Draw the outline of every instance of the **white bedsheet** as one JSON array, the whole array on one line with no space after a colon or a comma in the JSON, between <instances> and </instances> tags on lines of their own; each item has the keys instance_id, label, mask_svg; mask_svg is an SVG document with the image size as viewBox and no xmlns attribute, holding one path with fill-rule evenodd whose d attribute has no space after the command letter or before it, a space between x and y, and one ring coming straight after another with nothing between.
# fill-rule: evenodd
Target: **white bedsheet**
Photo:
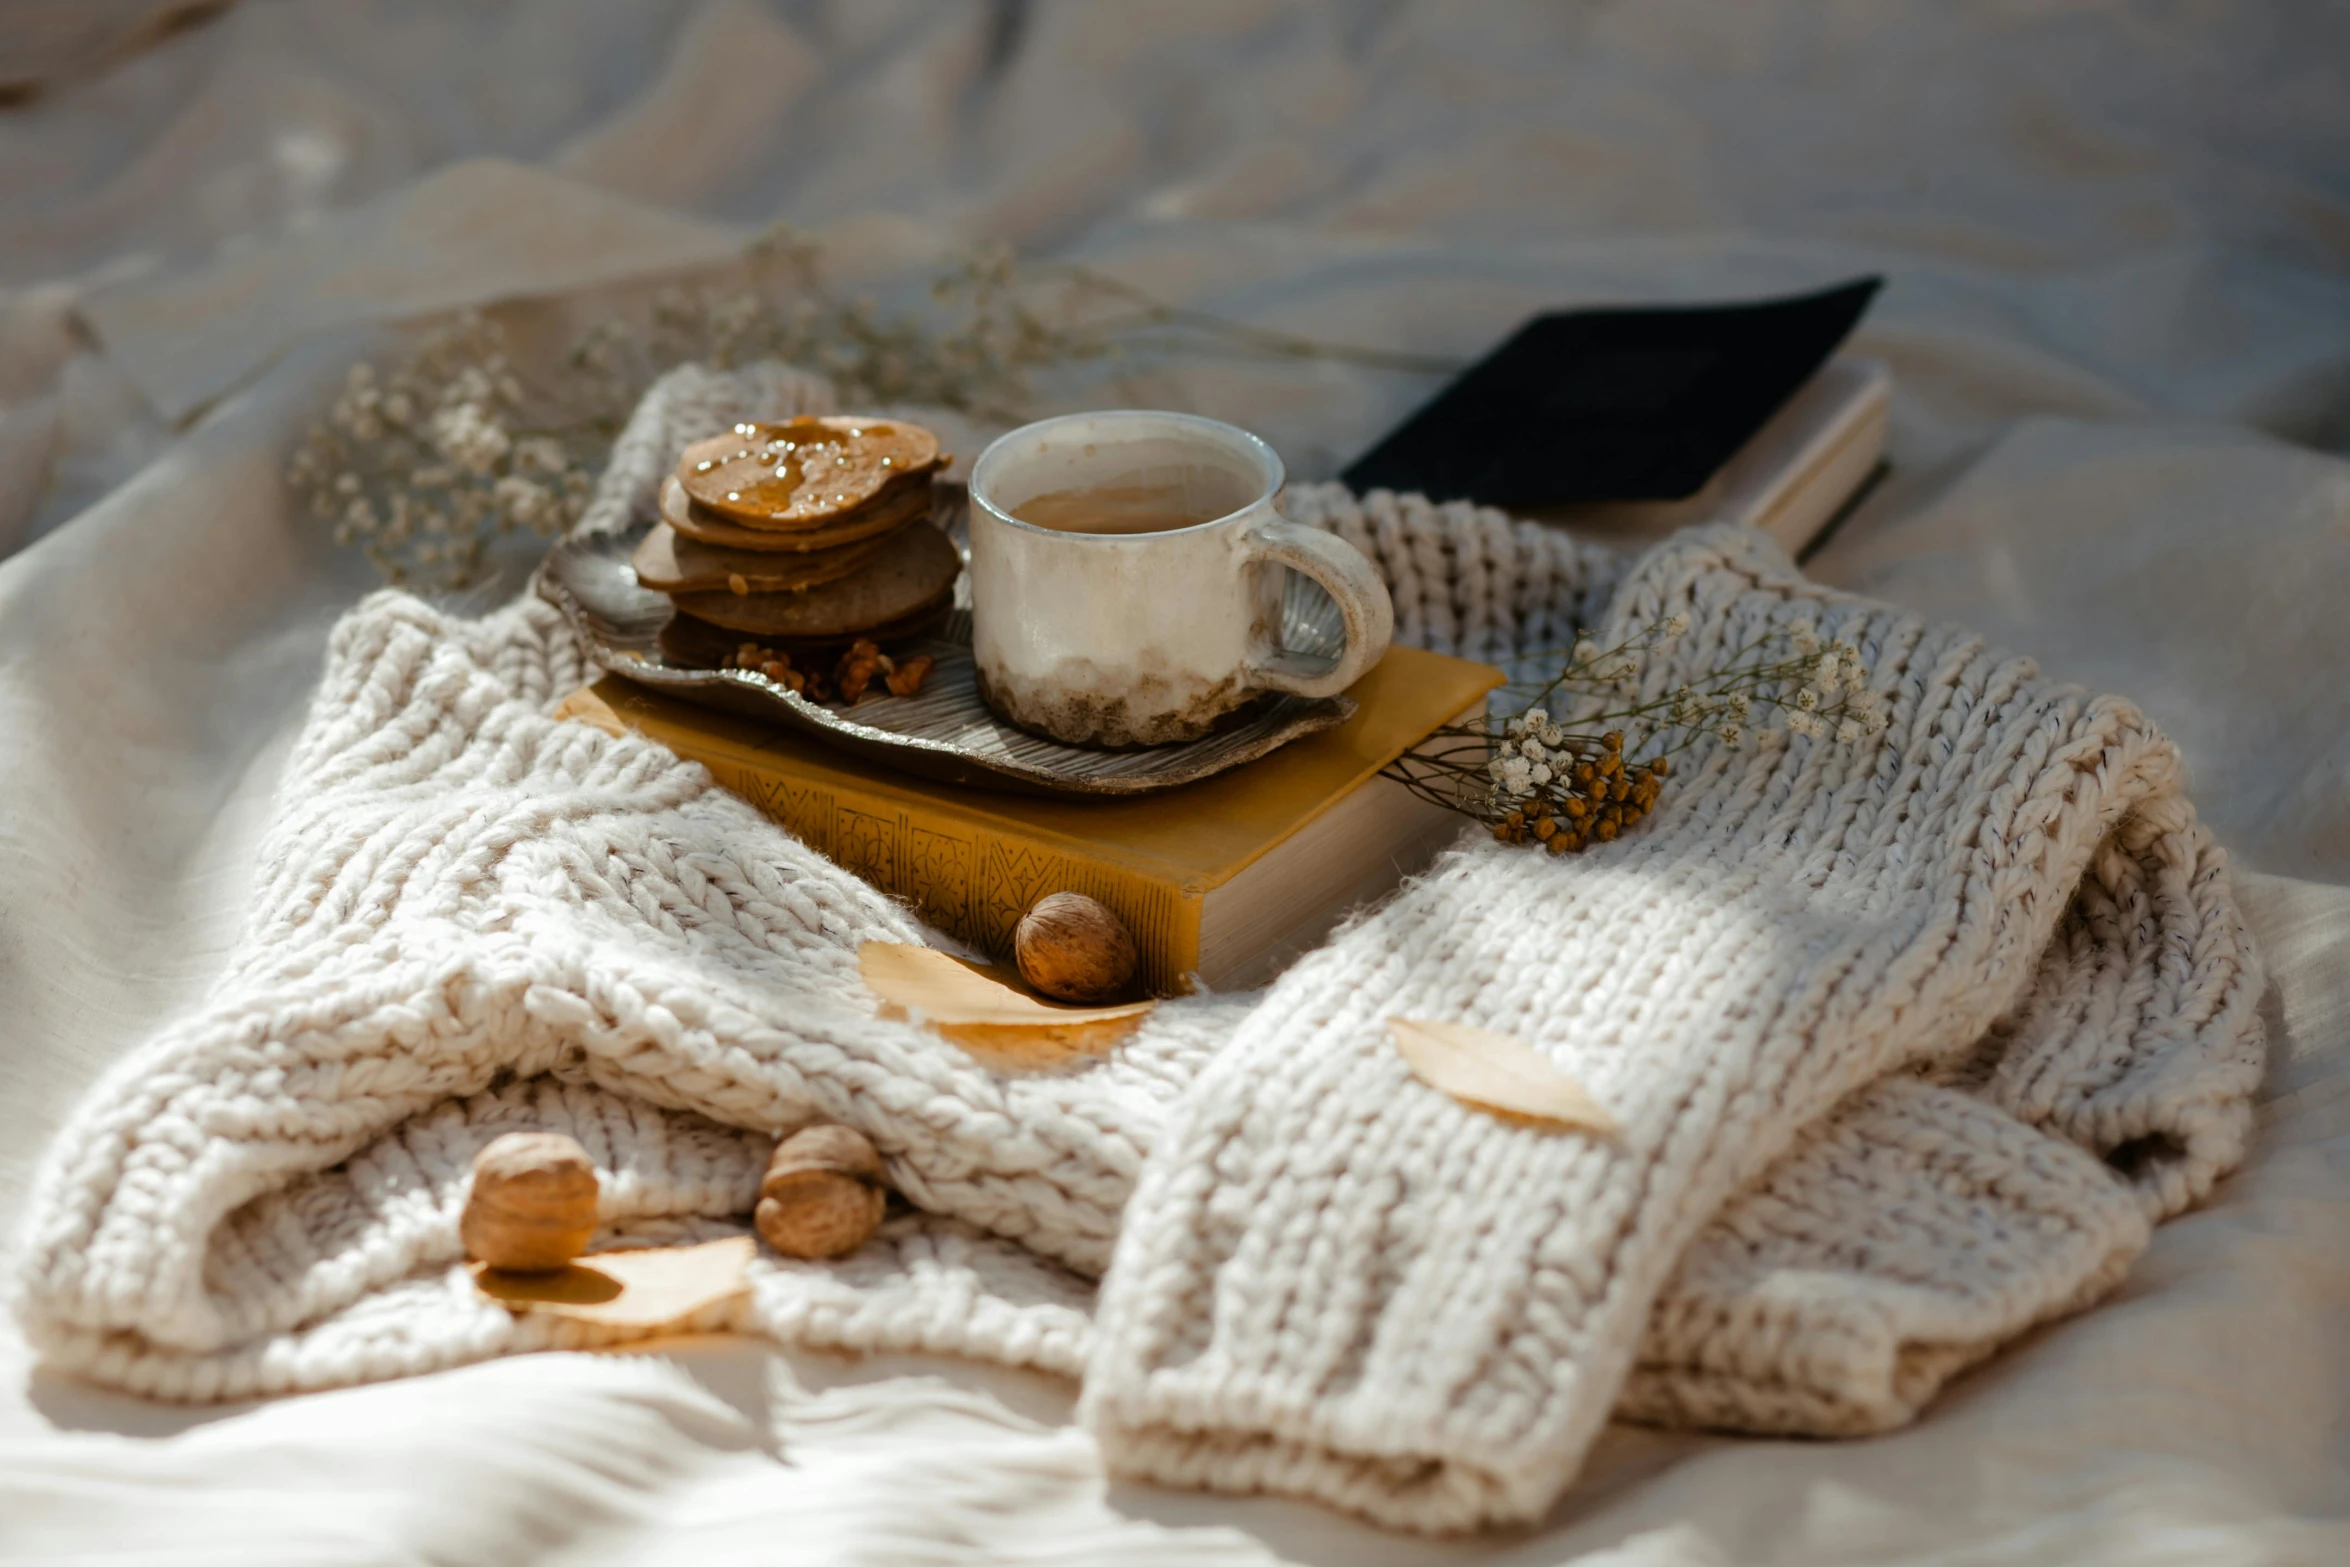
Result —
<instances>
[{"instance_id":1,"label":"white bedsheet","mask_svg":"<svg viewBox=\"0 0 2350 1567\"><path fill-rule=\"evenodd\" d=\"M1547 1529L1451 1544L1395 1539L1309 1507L1105 1486L1057 1384L937 1363L852 1364L721 1342L620 1357L546 1356L251 1409L157 1409L46 1377L0 1332L0 1553L31 1560L286 1562L1054 1561L2159 1562L2350 1561L2350 615L2350 22L2321 8L1986 4L1277 4L1262 0L1058 4L282 5L253 0L116 68L0 114L0 554L0 672L0 1211L13 1216L45 1135L97 1070L199 991L227 942L270 788L332 620L372 579L290 509L276 476L286 439L366 334L419 311L527 295L575 317L640 273L712 263L772 215L815 229L878 278L959 237L1084 259L1190 303L1282 328L1383 346L1472 354L1534 308L1582 301L1751 295L1881 269L1892 281L1858 343L1896 366L1895 474L1813 564L1823 578L1973 624L2064 674L2135 696L2187 749L2201 806L2233 849L2274 977L2275 1056L2256 1158L2205 1210L2166 1228L2119 1298L1967 1377L1915 1430L1865 1443L1810 1446L1613 1430ZM1263 429L1304 477L1324 476L1429 389L1392 372L1202 363L1114 392L1173 400Z\"/></svg>"}]
</instances>

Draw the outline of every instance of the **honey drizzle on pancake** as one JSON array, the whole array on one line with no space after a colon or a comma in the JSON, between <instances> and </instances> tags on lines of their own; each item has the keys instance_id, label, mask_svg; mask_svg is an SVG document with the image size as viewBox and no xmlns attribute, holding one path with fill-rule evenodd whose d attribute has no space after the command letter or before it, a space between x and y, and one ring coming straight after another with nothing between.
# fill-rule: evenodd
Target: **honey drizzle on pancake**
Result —
<instances>
[{"instance_id":1,"label":"honey drizzle on pancake","mask_svg":"<svg viewBox=\"0 0 2350 1567\"><path fill-rule=\"evenodd\" d=\"M730 450L721 442L699 442L678 473L694 500L734 519L753 525L804 525L851 512L875 499L895 481L927 473L938 464L935 439L926 431L879 421L801 416L780 424L739 423L732 428L737 444Z\"/></svg>"}]
</instances>

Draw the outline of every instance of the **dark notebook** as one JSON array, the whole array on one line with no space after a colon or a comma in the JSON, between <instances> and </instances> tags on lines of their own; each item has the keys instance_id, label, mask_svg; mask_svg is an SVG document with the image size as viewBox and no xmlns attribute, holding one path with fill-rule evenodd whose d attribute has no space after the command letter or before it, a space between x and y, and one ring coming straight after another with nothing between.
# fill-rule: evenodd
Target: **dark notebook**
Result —
<instances>
[{"instance_id":1,"label":"dark notebook","mask_svg":"<svg viewBox=\"0 0 2350 1567\"><path fill-rule=\"evenodd\" d=\"M1742 305L1566 311L1537 316L1344 471L1342 479L1358 493L1374 488L1422 492L1437 500L1464 499L1523 513L1589 502L1678 500L1694 495L1826 361L1857 322L1883 281L1873 276L1811 295Z\"/></svg>"}]
</instances>

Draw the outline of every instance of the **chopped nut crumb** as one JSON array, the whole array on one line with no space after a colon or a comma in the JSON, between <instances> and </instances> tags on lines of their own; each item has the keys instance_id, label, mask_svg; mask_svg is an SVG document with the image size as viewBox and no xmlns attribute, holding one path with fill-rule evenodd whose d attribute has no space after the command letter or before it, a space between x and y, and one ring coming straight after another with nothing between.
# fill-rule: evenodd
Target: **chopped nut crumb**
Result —
<instances>
[{"instance_id":1,"label":"chopped nut crumb","mask_svg":"<svg viewBox=\"0 0 2350 1567\"><path fill-rule=\"evenodd\" d=\"M919 692L936 662L930 655L920 655L901 661L892 659L870 640L860 639L842 654L829 675L824 670L798 667L790 653L747 641L721 659L718 667L756 673L812 701L853 703L884 685L893 696L912 696Z\"/></svg>"},{"instance_id":2,"label":"chopped nut crumb","mask_svg":"<svg viewBox=\"0 0 2350 1567\"><path fill-rule=\"evenodd\" d=\"M886 677L886 683L893 696L909 697L918 693L935 662L930 655L917 655L898 664Z\"/></svg>"},{"instance_id":3,"label":"chopped nut crumb","mask_svg":"<svg viewBox=\"0 0 2350 1567\"><path fill-rule=\"evenodd\" d=\"M834 672L834 682L842 701L852 705L861 699L880 667L881 655L878 646L869 640L859 638L842 657Z\"/></svg>"}]
</instances>

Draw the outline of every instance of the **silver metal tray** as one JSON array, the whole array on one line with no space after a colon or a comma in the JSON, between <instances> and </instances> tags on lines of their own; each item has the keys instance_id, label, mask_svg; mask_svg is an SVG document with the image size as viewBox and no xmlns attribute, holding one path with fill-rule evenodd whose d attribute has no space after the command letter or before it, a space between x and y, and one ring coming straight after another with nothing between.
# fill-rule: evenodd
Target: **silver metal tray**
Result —
<instances>
[{"instance_id":1,"label":"silver metal tray","mask_svg":"<svg viewBox=\"0 0 2350 1567\"><path fill-rule=\"evenodd\" d=\"M1348 698L1309 699L1285 695L1235 717L1230 727L1195 742L1129 750L1089 749L1031 735L997 718L977 696L965 582L958 584L958 605L938 634L904 649L933 656L936 666L913 697L871 696L850 708L814 703L756 672L683 667L665 662L656 637L673 612L668 597L640 588L629 560L650 522L622 531L583 535L556 544L537 573L537 590L567 616L600 668L653 689L712 707L778 722L870 762L933 779L1020 792L1100 796L1137 795L1191 783L1261 757L1292 740L1342 723L1356 707ZM1335 605L1315 584L1293 572L1285 601L1284 645L1333 657L1342 645L1343 627Z\"/></svg>"}]
</instances>

